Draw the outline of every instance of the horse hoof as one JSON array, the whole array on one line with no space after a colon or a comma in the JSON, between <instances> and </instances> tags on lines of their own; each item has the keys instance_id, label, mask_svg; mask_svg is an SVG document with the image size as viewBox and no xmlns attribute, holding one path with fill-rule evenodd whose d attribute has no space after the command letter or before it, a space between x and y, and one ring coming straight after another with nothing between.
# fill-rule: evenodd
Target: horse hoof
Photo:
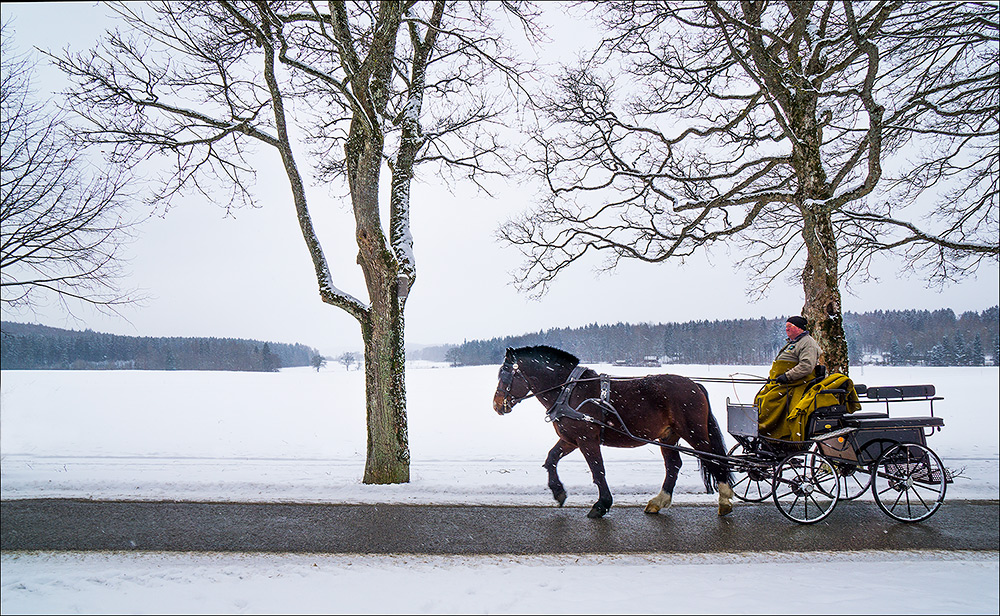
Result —
<instances>
[{"instance_id":1,"label":"horse hoof","mask_svg":"<svg viewBox=\"0 0 1000 616\"><path fill-rule=\"evenodd\" d=\"M567 499L567 492L563 491L553 496L558 503L559 507L563 507L565 502Z\"/></svg>"},{"instance_id":2,"label":"horse hoof","mask_svg":"<svg viewBox=\"0 0 1000 616\"><path fill-rule=\"evenodd\" d=\"M664 491L662 491L648 502L645 509L645 513L652 514L657 514L664 509L669 508L672 502L672 496Z\"/></svg>"},{"instance_id":3,"label":"horse hoof","mask_svg":"<svg viewBox=\"0 0 1000 616\"><path fill-rule=\"evenodd\" d=\"M597 519L601 518L609 511L609 507L606 507L599 503L596 503L588 513L586 517L593 519Z\"/></svg>"},{"instance_id":4,"label":"horse hoof","mask_svg":"<svg viewBox=\"0 0 1000 616\"><path fill-rule=\"evenodd\" d=\"M732 503L726 503L724 504L720 504L718 510L718 515L721 517L725 516L732 512L733 508Z\"/></svg>"}]
</instances>

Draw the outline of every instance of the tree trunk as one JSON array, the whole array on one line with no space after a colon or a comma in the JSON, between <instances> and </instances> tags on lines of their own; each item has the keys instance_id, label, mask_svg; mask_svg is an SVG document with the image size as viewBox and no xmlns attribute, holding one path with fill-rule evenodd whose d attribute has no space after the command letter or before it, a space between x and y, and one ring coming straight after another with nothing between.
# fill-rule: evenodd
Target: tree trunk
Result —
<instances>
[{"instance_id":1,"label":"tree trunk","mask_svg":"<svg viewBox=\"0 0 1000 616\"><path fill-rule=\"evenodd\" d=\"M793 142L792 163L799 180L797 195L798 206L803 218L802 236L806 250L806 262L801 273L805 300L802 314L809 324L810 330L823 352L822 362L829 371L847 375L849 370L849 357L843 325L842 305L839 287L839 256L831 212L827 204L832 192L822 161L823 129L817 115L817 95L803 81L789 96L786 104L793 111L790 115L796 138Z\"/></svg>"},{"instance_id":2,"label":"tree trunk","mask_svg":"<svg viewBox=\"0 0 1000 616\"><path fill-rule=\"evenodd\" d=\"M404 483L409 481L409 459L405 389L405 362L403 302L400 298L398 281L398 264L378 224L377 189L373 191L363 190L352 196L356 201L374 205L374 209L360 208L371 215L358 216L358 259L364 273L371 303L366 319L361 323L365 350L366 394L368 445L364 484Z\"/></svg>"},{"instance_id":3,"label":"tree trunk","mask_svg":"<svg viewBox=\"0 0 1000 616\"><path fill-rule=\"evenodd\" d=\"M367 455L363 482L367 484L405 483L409 481L409 468L410 456L408 444L405 383L404 320L400 303L396 299L395 289L391 288L381 295L388 306L373 305L369 322L362 326L365 351L367 426Z\"/></svg>"},{"instance_id":4,"label":"tree trunk","mask_svg":"<svg viewBox=\"0 0 1000 616\"><path fill-rule=\"evenodd\" d=\"M409 455L405 393L405 362L403 304L400 300L398 280L399 264L385 237L380 220L378 191L383 141L381 135L356 118L352 123L351 134L345 146L351 197L356 223L356 238L359 249L358 262L364 274L371 306L361 323L365 352L367 431L367 458L363 481L367 484L405 483L409 481Z\"/></svg>"},{"instance_id":5,"label":"tree trunk","mask_svg":"<svg viewBox=\"0 0 1000 616\"><path fill-rule=\"evenodd\" d=\"M823 209L807 209L802 232L807 251L806 263L802 273L802 281L805 298L803 315L808 321L811 332L823 351L822 362L829 371L847 375L849 370L849 357L844 331L841 298L838 282L838 262L836 241L830 217Z\"/></svg>"}]
</instances>

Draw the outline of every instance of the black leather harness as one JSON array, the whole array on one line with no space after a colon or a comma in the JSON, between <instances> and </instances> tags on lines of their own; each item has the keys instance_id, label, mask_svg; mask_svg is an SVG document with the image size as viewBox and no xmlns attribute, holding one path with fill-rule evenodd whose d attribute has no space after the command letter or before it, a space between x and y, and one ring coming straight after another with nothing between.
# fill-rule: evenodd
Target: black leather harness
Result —
<instances>
[{"instance_id":1,"label":"black leather harness","mask_svg":"<svg viewBox=\"0 0 1000 616\"><path fill-rule=\"evenodd\" d=\"M606 427L611 427L606 425L604 418L609 413L621 421L617 411L610 403L610 377L606 374L599 375L600 389L600 398L587 398L574 407L569 404L569 400L576 386L587 368L579 365L574 368L560 392L555 403L547 412L546 421L555 421L564 418L588 421ZM579 409L585 405L591 403L597 405L602 411L602 417L596 418L582 413Z\"/></svg>"}]
</instances>

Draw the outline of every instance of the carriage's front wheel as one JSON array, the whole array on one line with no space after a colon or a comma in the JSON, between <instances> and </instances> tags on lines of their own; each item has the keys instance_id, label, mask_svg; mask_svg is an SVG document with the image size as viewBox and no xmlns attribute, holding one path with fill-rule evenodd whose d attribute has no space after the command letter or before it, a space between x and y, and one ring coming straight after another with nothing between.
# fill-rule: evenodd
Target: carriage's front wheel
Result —
<instances>
[{"instance_id":1,"label":"carriage's front wheel","mask_svg":"<svg viewBox=\"0 0 1000 616\"><path fill-rule=\"evenodd\" d=\"M871 473L867 467L846 463L837 465L837 472L840 478L841 486L840 500L852 500L858 498L869 489L871 482Z\"/></svg>"},{"instance_id":2,"label":"carriage's front wheel","mask_svg":"<svg viewBox=\"0 0 1000 616\"><path fill-rule=\"evenodd\" d=\"M734 465L733 472L733 482L732 489L735 497L741 500L749 502L761 502L768 498L772 491L773 467L761 466L753 462L760 457L751 455L743 445L738 443L728 452L727 457L740 459L746 463Z\"/></svg>"},{"instance_id":3,"label":"carriage's front wheel","mask_svg":"<svg viewBox=\"0 0 1000 616\"><path fill-rule=\"evenodd\" d=\"M943 502L947 483L946 471L939 457L927 447L913 443L900 443L886 450L879 458L872 472L873 490L876 502L883 512L895 519L904 522L915 522L925 520L935 513Z\"/></svg>"},{"instance_id":4,"label":"carriage's front wheel","mask_svg":"<svg viewBox=\"0 0 1000 616\"><path fill-rule=\"evenodd\" d=\"M772 484L772 498L781 513L787 518L800 524L811 524L821 521L831 513L836 505L840 492L840 482L833 464L823 455L810 451L793 453L785 458L777 468Z\"/></svg>"}]
</instances>

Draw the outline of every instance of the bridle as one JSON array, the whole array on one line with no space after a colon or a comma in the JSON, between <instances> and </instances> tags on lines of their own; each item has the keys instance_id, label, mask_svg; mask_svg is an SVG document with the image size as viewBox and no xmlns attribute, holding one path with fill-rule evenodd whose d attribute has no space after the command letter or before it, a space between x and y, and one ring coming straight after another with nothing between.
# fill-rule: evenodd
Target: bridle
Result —
<instances>
[{"instance_id":1,"label":"bridle","mask_svg":"<svg viewBox=\"0 0 1000 616\"><path fill-rule=\"evenodd\" d=\"M530 389L530 385L524 375L518 369L517 363L513 359L508 357L502 366L499 375L499 380L502 387L504 396L503 403L503 407L508 413L517 404L522 401L535 395ZM528 394L515 398L511 392L515 375L519 376L528 386Z\"/></svg>"},{"instance_id":2,"label":"bridle","mask_svg":"<svg viewBox=\"0 0 1000 616\"><path fill-rule=\"evenodd\" d=\"M562 389L573 383L597 379L583 379L570 377L566 382L538 391L533 391L527 378L519 369L517 363L514 359L507 357L500 369L499 378L502 389L498 388L504 394L503 407L508 413L517 404L522 401L550 391ZM519 376L524 381L528 391L524 396L514 397L511 392L515 376Z\"/></svg>"}]
</instances>

